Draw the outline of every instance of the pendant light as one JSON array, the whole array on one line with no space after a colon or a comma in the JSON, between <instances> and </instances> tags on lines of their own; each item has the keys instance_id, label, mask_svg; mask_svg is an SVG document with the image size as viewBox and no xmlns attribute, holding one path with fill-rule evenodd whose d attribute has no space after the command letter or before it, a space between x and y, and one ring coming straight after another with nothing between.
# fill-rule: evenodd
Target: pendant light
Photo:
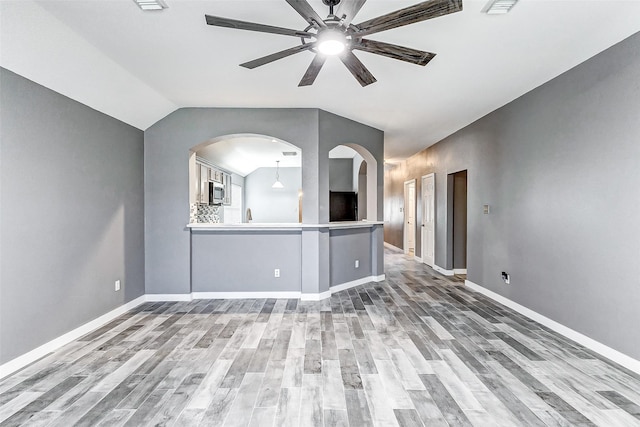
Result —
<instances>
[{"instance_id":1,"label":"pendant light","mask_svg":"<svg viewBox=\"0 0 640 427\"><path fill-rule=\"evenodd\" d=\"M280 182L279 177L279 161L276 161L277 165L276 170L276 180L272 186L272 188L284 188L283 184Z\"/></svg>"}]
</instances>

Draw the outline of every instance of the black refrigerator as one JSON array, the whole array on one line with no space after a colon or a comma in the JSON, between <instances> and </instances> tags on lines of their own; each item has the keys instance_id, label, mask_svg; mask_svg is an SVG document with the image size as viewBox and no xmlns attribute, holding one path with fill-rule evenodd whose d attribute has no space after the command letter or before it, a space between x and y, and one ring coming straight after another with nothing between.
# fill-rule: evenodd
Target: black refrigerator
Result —
<instances>
[{"instance_id":1,"label":"black refrigerator","mask_svg":"<svg viewBox=\"0 0 640 427\"><path fill-rule=\"evenodd\" d=\"M357 192L338 192L330 191L330 221L357 221Z\"/></svg>"}]
</instances>

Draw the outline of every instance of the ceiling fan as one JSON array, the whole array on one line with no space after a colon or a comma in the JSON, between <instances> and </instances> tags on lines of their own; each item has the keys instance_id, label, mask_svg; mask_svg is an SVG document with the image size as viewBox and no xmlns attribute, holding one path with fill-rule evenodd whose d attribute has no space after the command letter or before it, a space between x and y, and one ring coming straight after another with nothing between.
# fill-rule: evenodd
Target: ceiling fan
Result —
<instances>
[{"instance_id":1,"label":"ceiling fan","mask_svg":"<svg viewBox=\"0 0 640 427\"><path fill-rule=\"evenodd\" d=\"M355 16L367 0L321 0L329 9L329 14L326 19L322 19L306 0L286 0L309 24L304 30L296 30L208 15L204 15L208 25L298 37L302 40L300 45L247 62L239 65L252 69L303 51L315 51L316 55L301 80L298 86L309 86L314 82L328 56L337 55L347 68L363 87L373 83L377 80L354 54L352 50L359 50L423 66L436 56L432 53L364 38L372 34L457 12L462 10L462 0L430 0L371 19L355 25L351 23ZM337 10L334 15L334 9L337 5Z\"/></svg>"}]
</instances>

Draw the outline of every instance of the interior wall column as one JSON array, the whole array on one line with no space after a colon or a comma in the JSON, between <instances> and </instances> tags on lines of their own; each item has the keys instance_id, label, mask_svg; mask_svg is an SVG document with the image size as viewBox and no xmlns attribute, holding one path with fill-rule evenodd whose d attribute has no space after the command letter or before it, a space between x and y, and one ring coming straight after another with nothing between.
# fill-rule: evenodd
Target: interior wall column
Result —
<instances>
[{"instance_id":1,"label":"interior wall column","mask_svg":"<svg viewBox=\"0 0 640 427\"><path fill-rule=\"evenodd\" d=\"M319 294L329 291L330 282L329 231L328 227L320 228L306 228L302 230L301 249L302 254L301 261L301 291L304 299L304 294Z\"/></svg>"}]
</instances>

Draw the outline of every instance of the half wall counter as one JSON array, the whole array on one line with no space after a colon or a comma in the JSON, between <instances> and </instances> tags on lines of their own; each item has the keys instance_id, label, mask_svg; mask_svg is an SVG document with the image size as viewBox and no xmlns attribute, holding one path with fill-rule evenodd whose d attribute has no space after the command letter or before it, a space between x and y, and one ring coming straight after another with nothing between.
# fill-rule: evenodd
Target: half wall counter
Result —
<instances>
[{"instance_id":1,"label":"half wall counter","mask_svg":"<svg viewBox=\"0 0 640 427\"><path fill-rule=\"evenodd\" d=\"M324 224L287 223L283 224L266 223L219 224L199 223L189 224L191 239L191 292L193 298L300 298L306 300L317 300L329 297L332 293L365 283L384 280L383 245L383 222L359 221L355 222L335 222Z\"/></svg>"}]
</instances>

